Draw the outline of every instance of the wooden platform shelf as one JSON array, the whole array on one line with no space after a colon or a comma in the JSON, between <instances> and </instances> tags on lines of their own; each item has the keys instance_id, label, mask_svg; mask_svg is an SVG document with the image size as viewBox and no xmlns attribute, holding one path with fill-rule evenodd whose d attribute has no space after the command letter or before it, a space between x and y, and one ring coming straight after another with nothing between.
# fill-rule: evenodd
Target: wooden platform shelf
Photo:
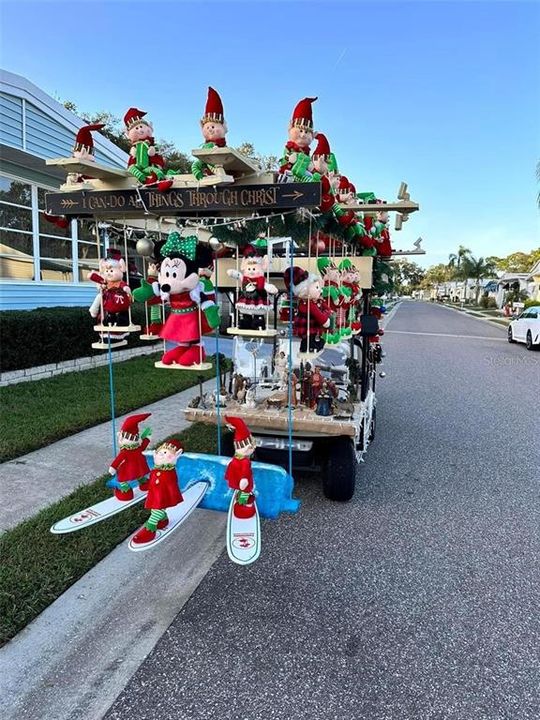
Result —
<instances>
[{"instance_id":1,"label":"wooden platform shelf","mask_svg":"<svg viewBox=\"0 0 540 720\"><path fill-rule=\"evenodd\" d=\"M209 370L213 367L211 363L201 363L188 366L185 366L173 363L171 364L166 364L160 361L154 363L154 367L161 369L171 370L192 371L190 370L200 371L204 371Z\"/></svg>"},{"instance_id":2,"label":"wooden platform shelf","mask_svg":"<svg viewBox=\"0 0 540 720\"><path fill-rule=\"evenodd\" d=\"M344 210L362 211L368 213L376 213L382 211L395 211L404 215L414 212L419 210L419 204L408 200L402 200L397 202L377 203L362 203L340 204L340 207Z\"/></svg>"},{"instance_id":3,"label":"wooden platform shelf","mask_svg":"<svg viewBox=\"0 0 540 720\"><path fill-rule=\"evenodd\" d=\"M206 149L200 148L192 150L192 155L206 164L211 165L237 176L258 174L259 170L258 164L235 149L228 147L215 147L211 149Z\"/></svg>"},{"instance_id":4,"label":"wooden platform shelf","mask_svg":"<svg viewBox=\"0 0 540 720\"><path fill-rule=\"evenodd\" d=\"M90 176L92 178L113 181L131 177L127 170L109 167L100 164L96 162L86 162L76 158L55 158L46 160L46 165L58 167L63 169L68 173L77 173Z\"/></svg>"},{"instance_id":5,"label":"wooden platform shelf","mask_svg":"<svg viewBox=\"0 0 540 720\"><path fill-rule=\"evenodd\" d=\"M288 432L288 409L276 409L267 407L265 403L261 403L258 407L249 409L235 402L230 402L220 408L220 416L222 423L224 414L242 418L253 432L259 429L268 432ZM332 416L328 417L318 416L311 410L301 407L296 407L292 413L293 432L300 433L355 437L357 433L357 425L353 419L347 420L334 420ZM186 420L213 425L217 425L217 413L215 409L186 408L184 412Z\"/></svg>"},{"instance_id":6,"label":"wooden platform shelf","mask_svg":"<svg viewBox=\"0 0 540 720\"><path fill-rule=\"evenodd\" d=\"M130 333L137 332L141 330L141 326L132 324L128 326L104 325L99 324L94 326L93 328L96 332L111 333Z\"/></svg>"},{"instance_id":7,"label":"wooden platform shelf","mask_svg":"<svg viewBox=\"0 0 540 720\"><path fill-rule=\"evenodd\" d=\"M139 339L145 341L157 341L162 339L159 335L145 334L141 334L140 336L139 334Z\"/></svg>"},{"instance_id":8,"label":"wooden platform shelf","mask_svg":"<svg viewBox=\"0 0 540 720\"><path fill-rule=\"evenodd\" d=\"M227 334L232 335L238 336L257 337L274 337L278 334L277 330L270 328L262 330L254 330L242 329L234 327L229 327L231 328L227 328Z\"/></svg>"},{"instance_id":9,"label":"wooden platform shelf","mask_svg":"<svg viewBox=\"0 0 540 720\"><path fill-rule=\"evenodd\" d=\"M91 347L94 349L103 350L107 350L111 347L111 350L116 348L125 346L128 344L127 340L112 341L112 339L110 343L106 342L98 342L92 343Z\"/></svg>"}]
</instances>

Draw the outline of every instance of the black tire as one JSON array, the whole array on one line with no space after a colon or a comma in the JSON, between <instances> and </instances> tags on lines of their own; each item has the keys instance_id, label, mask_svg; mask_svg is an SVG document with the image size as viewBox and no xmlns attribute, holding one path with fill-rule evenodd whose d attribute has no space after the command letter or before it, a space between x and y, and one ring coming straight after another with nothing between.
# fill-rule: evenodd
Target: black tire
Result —
<instances>
[{"instance_id":1,"label":"black tire","mask_svg":"<svg viewBox=\"0 0 540 720\"><path fill-rule=\"evenodd\" d=\"M507 335L509 344L510 343L514 343L517 342L513 339L512 328L510 327L508 327Z\"/></svg>"},{"instance_id":2,"label":"black tire","mask_svg":"<svg viewBox=\"0 0 540 720\"><path fill-rule=\"evenodd\" d=\"M376 429L376 408L373 408L373 410L369 434L369 439L368 437L370 444L375 439Z\"/></svg>"},{"instance_id":3,"label":"black tire","mask_svg":"<svg viewBox=\"0 0 540 720\"><path fill-rule=\"evenodd\" d=\"M526 346L527 350L531 351L535 350L536 346L536 345L533 344L531 331L530 330L527 332L526 341Z\"/></svg>"},{"instance_id":4,"label":"black tire","mask_svg":"<svg viewBox=\"0 0 540 720\"><path fill-rule=\"evenodd\" d=\"M327 448L327 460L322 479L323 491L325 497L331 500L342 502L348 501L354 496L356 477L357 463L353 440L347 437L340 436L333 440L329 441Z\"/></svg>"}]
</instances>

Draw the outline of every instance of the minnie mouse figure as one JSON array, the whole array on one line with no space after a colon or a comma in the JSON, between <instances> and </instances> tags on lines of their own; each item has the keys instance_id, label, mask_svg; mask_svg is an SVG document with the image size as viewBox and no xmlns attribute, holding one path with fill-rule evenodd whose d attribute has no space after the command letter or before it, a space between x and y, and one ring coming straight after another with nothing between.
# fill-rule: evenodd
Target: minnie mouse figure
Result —
<instances>
[{"instance_id":1,"label":"minnie mouse figure","mask_svg":"<svg viewBox=\"0 0 540 720\"><path fill-rule=\"evenodd\" d=\"M205 352L200 337L213 331L219 324L219 310L212 296L206 290L199 277L198 269L209 264L209 258L212 252L209 248L199 245L195 236L182 237L176 232L172 232L161 249L162 261L159 269L158 280L153 286L154 292L170 305L170 313L159 335L165 340L177 343L176 347L165 352L160 363L164 365L177 365L183 367L188 367L202 363L205 358Z\"/></svg>"},{"instance_id":2,"label":"minnie mouse figure","mask_svg":"<svg viewBox=\"0 0 540 720\"><path fill-rule=\"evenodd\" d=\"M240 316L239 325L241 329L263 329L265 322L264 318L271 308L271 302L268 296L277 294L278 288L274 285L265 281L265 274L268 269L269 263L267 254L261 254L256 246L252 244L246 246L243 252L243 258L240 266L240 270L230 269L226 272L231 277L242 282L236 306Z\"/></svg>"}]
</instances>

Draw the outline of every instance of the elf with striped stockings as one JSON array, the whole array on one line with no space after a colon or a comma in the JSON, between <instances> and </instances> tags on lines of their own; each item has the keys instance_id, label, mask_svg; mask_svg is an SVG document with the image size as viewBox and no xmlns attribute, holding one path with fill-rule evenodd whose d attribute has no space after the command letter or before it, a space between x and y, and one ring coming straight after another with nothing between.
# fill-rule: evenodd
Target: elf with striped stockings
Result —
<instances>
[{"instance_id":1,"label":"elf with striped stockings","mask_svg":"<svg viewBox=\"0 0 540 720\"><path fill-rule=\"evenodd\" d=\"M151 186L161 192L168 190L174 182L165 174L165 160L157 151L153 135L153 126L145 117L147 113L133 107L128 109L124 117L124 121L126 128L125 135L131 141L130 157L128 163L128 170L142 185Z\"/></svg>"},{"instance_id":2,"label":"elf with striped stockings","mask_svg":"<svg viewBox=\"0 0 540 720\"><path fill-rule=\"evenodd\" d=\"M150 542L155 538L157 530L166 528L169 522L166 510L184 501L179 488L176 468L176 464L183 452L183 447L180 441L172 439L161 444L154 452L154 466L150 473L147 496L144 507L151 511L150 516L144 525L134 536L132 542L137 545L141 545Z\"/></svg>"},{"instance_id":3,"label":"elf with striped stockings","mask_svg":"<svg viewBox=\"0 0 540 720\"><path fill-rule=\"evenodd\" d=\"M148 486L148 480L147 476L150 471L144 453L150 442L151 429L147 428L139 435L139 423L150 417L151 413L144 413L128 416L124 421L118 436L120 451L110 465L109 472L111 476L116 475L119 486L115 488L114 493L116 498L121 501L133 500L134 494L130 483L137 481L141 490L146 490Z\"/></svg>"}]
</instances>

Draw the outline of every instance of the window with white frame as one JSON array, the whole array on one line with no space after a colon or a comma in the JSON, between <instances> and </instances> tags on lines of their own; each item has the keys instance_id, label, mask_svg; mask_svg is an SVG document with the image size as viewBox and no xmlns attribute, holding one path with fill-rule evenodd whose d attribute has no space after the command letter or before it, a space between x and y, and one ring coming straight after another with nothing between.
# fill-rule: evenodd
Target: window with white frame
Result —
<instances>
[{"instance_id":1,"label":"window with white frame","mask_svg":"<svg viewBox=\"0 0 540 720\"><path fill-rule=\"evenodd\" d=\"M72 282L87 279L80 276L77 264L77 257L81 251L78 247L78 223L73 221L66 229L60 228L46 220L44 216L46 193L57 188L41 186L13 176L0 174L0 278L6 280ZM93 255L97 255L95 238Z\"/></svg>"}]
</instances>

